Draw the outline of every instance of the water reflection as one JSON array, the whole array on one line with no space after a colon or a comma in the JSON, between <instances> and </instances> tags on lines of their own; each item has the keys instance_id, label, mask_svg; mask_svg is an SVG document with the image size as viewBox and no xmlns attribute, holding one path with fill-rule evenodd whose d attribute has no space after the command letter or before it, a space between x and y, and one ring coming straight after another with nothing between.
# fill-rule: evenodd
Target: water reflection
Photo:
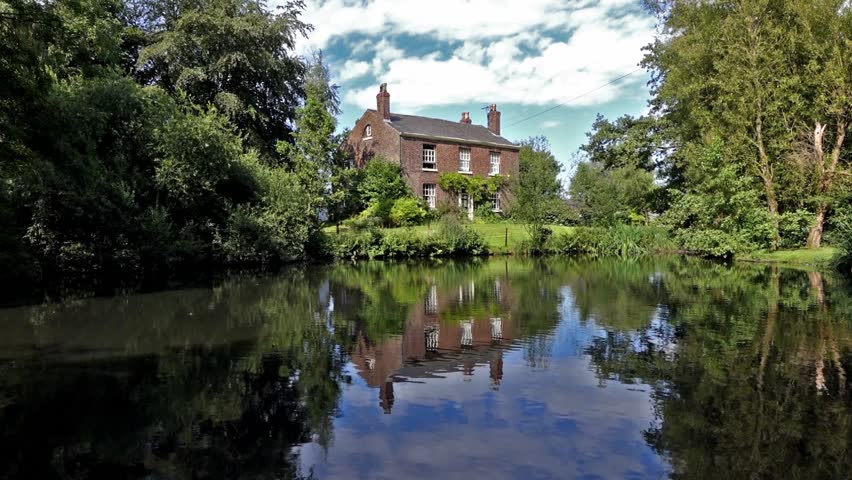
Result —
<instances>
[{"instance_id":1,"label":"water reflection","mask_svg":"<svg viewBox=\"0 0 852 480\"><path fill-rule=\"evenodd\" d=\"M0 311L0 478L466 478L482 476L497 478L847 478L852 464L852 407L849 372L852 361L852 299L849 287L830 275L760 266L725 266L688 259L655 259L635 262L499 260L434 265L365 263L289 271L272 278L235 277L212 288L80 300Z\"/></svg>"}]
</instances>

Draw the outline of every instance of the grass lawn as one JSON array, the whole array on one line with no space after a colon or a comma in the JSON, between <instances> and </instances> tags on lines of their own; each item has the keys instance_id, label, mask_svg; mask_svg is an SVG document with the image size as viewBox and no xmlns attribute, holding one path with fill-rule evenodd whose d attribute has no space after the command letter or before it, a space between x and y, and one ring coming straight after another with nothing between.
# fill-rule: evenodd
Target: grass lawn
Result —
<instances>
[{"instance_id":1,"label":"grass lawn","mask_svg":"<svg viewBox=\"0 0 852 480\"><path fill-rule=\"evenodd\" d=\"M808 249L782 250L771 252L758 252L740 257L737 257L737 260L753 262L759 262L785 264L794 265L827 266L837 251L837 249L830 247L825 247L817 249Z\"/></svg>"},{"instance_id":2,"label":"grass lawn","mask_svg":"<svg viewBox=\"0 0 852 480\"><path fill-rule=\"evenodd\" d=\"M510 224L506 223L484 224L473 223L467 226L482 235L485 240L488 247L493 253L502 253L513 252L514 250L521 241L528 238L527 232L522 224ZM438 228L438 224L434 223L431 225L423 225L414 227L406 227L387 229L384 231L395 231L404 230L410 228L416 232L425 234ZM554 235L570 230L572 228L565 226L551 225ZM336 232L334 226L325 228L325 232L332 233ZM506 245L506 238L508 230L508 245Z\"/></svg>"}]
</instances>

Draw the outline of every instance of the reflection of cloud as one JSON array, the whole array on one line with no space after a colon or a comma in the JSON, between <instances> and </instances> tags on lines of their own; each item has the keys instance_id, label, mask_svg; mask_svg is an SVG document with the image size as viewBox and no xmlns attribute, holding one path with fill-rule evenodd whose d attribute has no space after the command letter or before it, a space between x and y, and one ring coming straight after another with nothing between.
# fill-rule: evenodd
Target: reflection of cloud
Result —
<instances>
[{"instance_id":1,"label":"reflection of cloud","mask_svg":"<svg viewBox=\"0 0 852 480\"><path fill-rule=\"evenodd\" d=\"M394 385L395 404L392 416L383 415L373 402L368 406L345 408L346 414L335 423L335 443L324 460L313 454L302 457L306 466L314 464L318 478L494 478L572 478L586 476L609 478L643 477L660 478L666 475L667 467L644 442L641 431L654 421L648 393L636 390L634 386L611 382L601 389L584 356L578 352L573 355L554 358L548 370L531 370L525 365L520 350L505 351L505 379L498 392L489 390L488 369L478 368L468 378L461 372L448 372L441 378L418 379L417 383L402 382ZM577 320L569 317L555 332L555 338L569 341L573 333L587 334ZM376 391L360 384L344 393L344 400L358 389L356 397L375 396Z\"/></svg>"}]
</instances>

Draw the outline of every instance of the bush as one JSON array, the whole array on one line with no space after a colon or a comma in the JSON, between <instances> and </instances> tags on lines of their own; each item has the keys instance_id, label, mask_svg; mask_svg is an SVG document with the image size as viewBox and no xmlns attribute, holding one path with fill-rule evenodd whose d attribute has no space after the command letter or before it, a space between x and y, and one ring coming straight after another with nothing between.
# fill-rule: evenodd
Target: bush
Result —
<instances>
[{"instance_id":1,"label":"bush","mask_svg":"<svg viewBox=\"0 0 852 480\"><path fill-rule=\"evenodd\" d=\"M446 216L441 219L438 231L437 240L443 249L443 255L480 255L487 254L488 250L485 241L481 235L462 224L458 217L450 216Z\"/></svg>"},{"instance_id":2,"label":"bush","mask_svg":"<svg viewBox=\"0 0 852 480\"><path fill-rule=\"evenodd\" d=\"M384 200L392 202L397 199L411 196L410 190L405 182L400 165L380 157L375 157L369 161L364 169L363 178L359 184L358 189L363 201L370 204Z\"/></svg>"},{"instance_id":3,"label":"bush","mask_svg":"<svg viewBox=\"0 0 852 480\"><path fill-rule=\"evenodd\" d=\"M474 212L474 219L481 222L486 223L492 223L496 222L502 218L499 213L493 211L492 206L490 202L484 202L477 205Z\"/></svg>"},{"instance_id":4,"label":"bush","mask_svg":"<svg viewBox=\"0 0 852 480\"><path fill-rule=\"evenodd\" d=\"M781 248L790 249L800 248L806 245L807 240L811 227L815 220L815 215L807 210L798 210L793 212L786 212L779 216L779 233L781 238L780 245Z\"/></svg>"},{"instance_id":5,"label":"bush","mask_svg":"<svg viewBox=\"0 0 852 480\"><path fill-rule=\"evenodd\" d=\"M347 259L370 258L370 254L375 252L377 248L381 246L384 236L379 228L370 228L363 231L347 232L335 235L331 243L331 251L328 253L335 258L340 259Z\"/></svg>"},{"instance_id":6,"label":"bush","mask_svg":"<svg viewBox=\"0 0 852 480\"><path fill-rule=\"evenodd\" d=\"M706 229L708 230L685 230L678 233L676 237L680 246L690 253L709 257L722 258L732 258L736 253L750 250L748 246L744 244L735 236L720 230Z\"/></svg>"},{"instance_id":7,"label":"bush","mask_svg":"<svg viewBox=\"0 0 852 480\"><path fill-rule=\"evenodd\" d=\"M550 238L546 245L545 250L551 253L572 255L583 254L595 256L617 256L623 258L642 256L673 249L675 245L666 229L654 226L618 225L610 228L578 227L554 237Z\"/></svg>"},{"instance_id":8,"label":"bush","mask_svg":"<svg viewBox=\"0 0 852 480\"><path fill-rule=\"evenodd\" d=\"M546 245L551 237L553 232L551 229L543 225L535 224L530 224L525 227L528 234L529 238L522 241L517 248L517 251L528 254L539 254L546 253L547 249Z\"/></svg>"},{"instance_id":9,"label":"bush","mask_svg":"<svg viewBox=\"0 0 852 480\"><path fill-rule=\"evenodd\" d=\"M835 245L839 249L834 259L834 263L837 269L842 273L848 276L852 276L852 221L847 216L844 219L836 221L834 233Z\"/></svg>"},{"instance_id":10,"label":"bush","mask_svg":"<svg viewBox=\"0 0 852 480\"><path fill-rule=\"evenodd\" d=\"M390 210L389 215L391 220L395 225L402 226L409 226L421 224L428 217L428 212L421 200L409 197L396 200Z\"/></svg>"}]
</instances>

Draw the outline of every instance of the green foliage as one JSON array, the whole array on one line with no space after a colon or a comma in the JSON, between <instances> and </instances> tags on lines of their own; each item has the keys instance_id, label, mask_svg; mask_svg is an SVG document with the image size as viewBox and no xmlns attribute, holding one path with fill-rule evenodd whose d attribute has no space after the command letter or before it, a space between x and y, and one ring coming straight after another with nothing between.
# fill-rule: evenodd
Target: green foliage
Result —
<instances>
[{"instance_id":1,"label":"green foliage","mask_svg":"<svg viewBox=\"0 0 852 480\"><path fill-rule=\"evenodd\" d=\"M458 195L462 193L468 193L476 204L480 204L489 200L492 193L497 193L500 189L506 185L506 179L501 175L494 175L487 178L477 175L468 175L455 172L448 172L441 174L439 181L439 186L446 191Z\"/></svg>"},{"instance_id":2,"label":"green foliage","mask_svg":"<svg viewBox=\"0 0 852 480\"><path fill-rule=\"evenodd\" d=\"M630 167L650 171L655 169L655 157L660 150L665 150L660 146L663 142L659 133L660 128L659 121L653 117L646 116L637 118L627 115L621 117L612 122L599 114L591 127L592 131L587 133L588 141L581 148L589 160L602 166L606 169L612 169Z\"/></svg>"},{"instance_id":3,"label":"green foliage","mask_svg":"<svg viewBox=\"0 0 852 480\"><path fill-rule=\"evenodd\" d=\"M411 226L421 224L427 217L428 211L421 200L409 197L399 199L394 202L389 215L394 224L398 226Z\"/></svg>"},{"instance_id":4,"label":"green foliage","mask_svg":"<svg viewBox=\"0 0 852 480\"><path fill-rule=\"evenodd\" d=\"M645 226L618 225L610 228L588 227L576 227L568 231L550 238L545 247L547 252L556 254L573 255L610 256L624 258L633 258L672 250L674 246L668 231L659 227Z\"/></svg>"},{"instance_id":5,"label":"green foliage","mask_svg":"<svg viewBox=\"0 0 852 480\"><path fill-rule=\"evenodd\" d=\"M771 217L767 211L760 206L759 193L754 189L753 180L743 174L742 167L728 161L722 143L718 141L713 141L707 145L689 153L691 164L685 174L691 189L686 192L674 191L671 209L664 214L662 221L671 227L676 237L684 249L698 254L714 256L730 256L738 252L744 252L770 247L773 229Z\"/></svg>"},{"instance_id":6,"label":"green foliage","mask_svg":"<svg viewBox=\"0 0 852 480\"><path fill-rule=\"evenodd\" d=\"M205 0L193 2L146 0L137 22L145 28L145 44L138 56L135 74L141 83L158 85L170 93L185 92L191 102L204 107L214 106L236 125L251 147L258 149L265 159L273 158L276 142L289 138L291 125L304 92L305 64L293 51L297 38L307 33L309 27L299 19L302 6L301 2L288 2L273 12L262 3L243 0Z\"/></svg>"},{"instance_id":7,"label":"green foliage","mask_svg":"<svg viewBox=\"0 0 852 480\"><path fill-rule=\"evenodd\" d=\"M607 226L623 223L633 223L651 213L652 199L656 189L653 174L636 167L628 166L607 169L601 164L589 162L580 162L571 180L569 191L572 203L576 206L582 223L586 225Z\"/></svg>"},{"instance_id":8,"label":"green foliage","mask_svg":"<svg viewBox=\"0 0 852 480\"><path fill-rule=\"evenodd\" d=\"M441 219L438 230L437 239L447 255L481 255L489 253L485 241L478 233L465 226L458 217L450 216L446 216Z\"/></svg>"},{"instance_id":9,"label":"green foliage","mask_svg":"<svg viewBox=\"0 0 852 480\"><path fill-rule=\"evenodd\" d=\"M562 186L558 178L562 170L562 166L551 152L549 143L545 137L532 137L522 142L519 154L519 177L513 189L513 193L515 198L511 213L512 217L525 223L539 226L545 224L560 224L570 214L566 214L568 207L562 196Z\"/></svg>"},{"instance_id":10,"label":"green foliage","mask_svg":"<svg viewBox=\"0 0 852 480\"><path fill-rule=\"evenodd\" d=\"M373 204L380 201L392 201L412 195L402 175L402 170L399 164L387 160L382 157L373 157L364 168L363 178L358 186L358 189L364 204Z\"/></svg>"},{"instance_id":11,"label":"green foliage","mask_svg":"<svg viewBox=\"0 0 852 480\"><path fill-rule=\"evenodd\" d=\"M779 231L781 238L780 247L786 249L793 249L802 247L806 243L810 229L814 223L815 216L812 212L805 210L783 212L779 217Z\"/></svg>"},{"instance_id":12,"label":"green foliage","mask_svg":"<svg viewBox=\"0 0 852 480\"><path fill-rule=\"evenodd\" d=\"M330 255L339 259L349 259L368 258L372 259L395 258L422 258L456 256L475 256L487 254L488 250L482 236L465 226L456 217L448 216L441 219L437 232L423 235L411 229L402 229L385 233L375 227L333 235Z\"/></svg>"},{"instance_id":13,"label":"green foliage","mask_svg":"<svg viewBox=\"0 0 852 480\"><path fill-rule=\"evenodd\" d=\"M13 278L53 285L76 281L91 283L167 275L176 270L227 263L273 263L306 257L306 245L317 231L317 212L310 208L324 194L323 187L311 189L300 158L313 159L300 134L287 162L290 172L272 166L268 153L274 140L287 139L291 124L305 125L304 137L311 131L328 132L328 116L309 115L314 99L296 116L295 106L303 101L302 61L291 54L287 36L303 30L303 25L291 22L301 7L296 2L274 15L261 4L218 1L196 4L150 1L132 5L112 0L61 1L44 3L14 0L3 4L0 106L0 175L5 180L0 187L0 268ZM245 146L245 139L261 153ZM314 97L330 98L327 91ZM9 262L21 268L5 268Z\"/></svg>"},{"instance_id":14,"label":"green foliage","mask_svg":"<svg viewBox=\"0 0 852 480\"><path fill-rule=\"evenodd\" d=\"M836 240L835 245L838 249L834 262L838 270L844 274L848 275L852 275L852 221L847 217L837 223L835 236Z\"/></svg>"}]
</instances>

